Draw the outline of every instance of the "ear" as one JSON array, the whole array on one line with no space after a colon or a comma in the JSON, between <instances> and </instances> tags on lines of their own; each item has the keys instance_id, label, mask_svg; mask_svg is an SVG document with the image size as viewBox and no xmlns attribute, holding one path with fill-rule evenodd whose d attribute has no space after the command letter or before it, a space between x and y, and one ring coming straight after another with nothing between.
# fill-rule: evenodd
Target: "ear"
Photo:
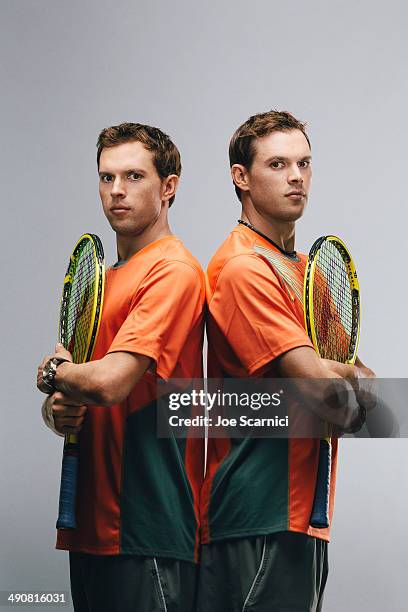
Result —
<instances>
[{"instance_id":1,"label":"ear","mask_svg":"<svg viewBox=\"0 0 408 612\"><path fill-rule=\"evenodd\" d=\"M239 164L233 164L231 168L231 176L234 183L241 191L249 191L248 178L247 170L244 165Z\"/></svg>"},{"instance_id":2,"label":"ear","mask_svg":"<svg viewBox=\"0 0 408 612\"><path fill-rule=\"evenodd\" d=\"M178 175L172 174L163 179L162 186L162 195L161 200L164 202L168 202L175 194L177 190L179 182L180 177Z\"/></svg>"}]
</instances>

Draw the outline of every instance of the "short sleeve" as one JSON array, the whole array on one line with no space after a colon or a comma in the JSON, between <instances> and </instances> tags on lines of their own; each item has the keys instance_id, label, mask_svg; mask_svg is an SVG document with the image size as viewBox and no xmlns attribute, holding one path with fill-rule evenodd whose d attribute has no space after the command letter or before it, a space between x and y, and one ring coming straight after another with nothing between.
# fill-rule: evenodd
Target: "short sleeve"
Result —
<instances>
[{"instance_id":1,"label":"short sleeve","mask_svg":"<svg viewBox=\"0 0 408 612\"><path fill-rule=\"evenodd\" d=\"M237 256L228 260L220 272L209 306L210 314L222 334L249 375L253 375L258 370L288 350L301 346L312 346L298 314L293 300L269 265L256 255L247 254Z\"/></svg>"},{"instance_id":2,"label":"short sleeve","mask_svg":"<svg viewBox=\"0 0 408 612\"><path fill-rule=\"evenodd\" d=\"M110 346L108 353L121 351L137 353L150 357L156 362L156 372L160 377L165 379L170 377L177 363L180 354L191 332L202 316L204 297L203 283L198 270L191 265L182 261L168 261L151 271L140 285L132 301L129 313Z\"/></svg>"}]
</instances>

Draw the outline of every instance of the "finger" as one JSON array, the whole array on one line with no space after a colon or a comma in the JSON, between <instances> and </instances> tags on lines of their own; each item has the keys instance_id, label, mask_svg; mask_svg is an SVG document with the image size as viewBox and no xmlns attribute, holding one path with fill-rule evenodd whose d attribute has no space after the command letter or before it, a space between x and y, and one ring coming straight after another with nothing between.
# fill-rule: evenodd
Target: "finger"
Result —
<instances>
[{"instance_id":1,"label":"finger","mask_svg":"<svg viewBox=\"0 0 408 612\"><path fill-rule=\"evenodd\" d=\"M79 407L84 405L82 402L75 400L70 397L59 391L56 391L52 396L52 401L54 405L60 405L75 406Z\"/></svg>"},{"instance_id":2,"label":"finger","mask_svg":"<svg viewBox=\"0 0 408 612\"><path fill-rule=\"evenodd\" d=\"M83 423L83 417L77 419L73 418L58 418L54 419L55 427L60 433L78 433L82 429Z\"/></svg>"},{"instance_id":3,"label":"finger","mask_svg":"<svg viewBox=\"0 0 408 612\"><path fill-rule=\"evenodd\" d=\"M359 378L359 388L356 394L359 404L363 406L367 411L371 411L376 407L379 400L379 394L378 379L370 377L372 378Z\"/></svg>"},{"instance_id":4,"label":"finger","mask_svg":"<svg viewBox=\"0 0 408 612\"><path fill-rule=\"evenodd\" d=\"M365 391L357 394L357 398L360 405L364 407L366 411L371 411L375 409L377 407L379 399L377 395Z\"/></svg>"},{"instance_id":5,"label":"finger","mask_svg":"<svg viewBox=\"0 0 408 612\"><path fill-rule=\"evenodd\" d=\"M82 425L84 421L84 417L59 417L54 421L57 422L62 426L66 426L77 427Z\"/></svg>"},{"instance_id":6,"label":"finger","mask_svg":"<svg viewBox=\"0 0 408 612\"><path fill-rule=\"evenodd\" d=\"M52 409L53 414L54 418L83 417L87 410L87 406L77 406L57 405L53 404Z\"/></svg>"},{"instance_id":7,"label":"finger","mask_svg":"<svg viewBox=\"0 0 408 612\"><path fill-rule=\"evenodd\" d=\"M354 416L353 420L344 428L345 433L353 434L358 432L363 426L366 420L366 411L363 406L359 406L359 410Z\"/></svg>"},{"instance_id":8,"label":"finger","mask_svg":"<svg viewBox=\"0 0 408 612\"><path fill-rule=\"evenodd\" d=\"M346 432L349 426L355 419L359 411L359 406L355 392L349 380L341 379L332 381L328 388L328 394L324 396L328 412L328 421L335 424Z\"/></svg>"}]
</instances>

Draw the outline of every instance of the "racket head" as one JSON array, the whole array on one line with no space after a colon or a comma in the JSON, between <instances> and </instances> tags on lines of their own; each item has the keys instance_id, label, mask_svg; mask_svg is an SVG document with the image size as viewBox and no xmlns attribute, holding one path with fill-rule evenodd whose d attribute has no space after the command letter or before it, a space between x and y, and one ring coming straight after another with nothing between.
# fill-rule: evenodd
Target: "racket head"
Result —
<instances>
[{"instance_id":1,"label":"racket head","mask_svg":"<svg viewBox=\"0 0 408 612\"><path fill-rule=\"evenodd\" d=\"M305 326L314 347L320 357L350 364L354 363L357 355L360 333L361 307L359 282L355 266L350 253L343 241L335 235L327 235L317 239L311 247L306 268L304 283L304 304Z\"/></svg>"},{"instance_id":2,"label":"racket head","mask_svg":"<svg viewBox=\"0 0 408 612\"><path fill-rule=\"evenodd\" d=\"M91 359L100 323L104 292L105 278L105 270L103 246L98 236L88 233L81 236L75 246L70 258L64 280L60 311L58 337L61 343L72 355L73 363L82 363Z\"/></svg>"}]
</instances>

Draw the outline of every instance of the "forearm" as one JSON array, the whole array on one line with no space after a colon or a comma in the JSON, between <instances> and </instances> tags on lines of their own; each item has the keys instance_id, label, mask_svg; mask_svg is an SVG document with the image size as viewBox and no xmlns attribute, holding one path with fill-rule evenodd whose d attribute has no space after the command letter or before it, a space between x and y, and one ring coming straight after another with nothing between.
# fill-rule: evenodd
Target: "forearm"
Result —
<instances>
[{"instance_id":1,"label":"forearm","mask_svg":"<svg viewBox=\"0 0 408 612\"><path fill-rule=\"evenodd\" d=\"M357 370L354 366L342 364L333 361L321 359L313 350L307 347L298 347L281 356L278 361L279 371L281 376L292 379L293 383L297 385L299 394L305 407L320 418L341 428L346 429L358 418L360 409L356 394Z\"/></svg>"},{"instance_id":2,"label":"forearm","mask_svg":"<svg viewBox=\"0 0 408 612\"><path fill-rule=\"evenodd\" d=\"M54 382L55 389L60 391L73 400L87 404L105 405L106 396L104 385L104 367L103 360L94 361L82 364L75 364L68 362L63 363L58 367Z\"/></svg>"},{"instance_id":3,"label":"forearm","mask_svg":"<svg viewBox=\"0 0 408 612\"><path fill-rule=\"evenodd\" d=\"M121 402L128 396L134 386L141 378L151 362L150 358L142 355L122 352L107 354L104 358L83 364L74 364L66 361L58 366L56 375L54 380L55 388L71 399L86 404L109 406Z\"/></svg>"}]
</instances>

